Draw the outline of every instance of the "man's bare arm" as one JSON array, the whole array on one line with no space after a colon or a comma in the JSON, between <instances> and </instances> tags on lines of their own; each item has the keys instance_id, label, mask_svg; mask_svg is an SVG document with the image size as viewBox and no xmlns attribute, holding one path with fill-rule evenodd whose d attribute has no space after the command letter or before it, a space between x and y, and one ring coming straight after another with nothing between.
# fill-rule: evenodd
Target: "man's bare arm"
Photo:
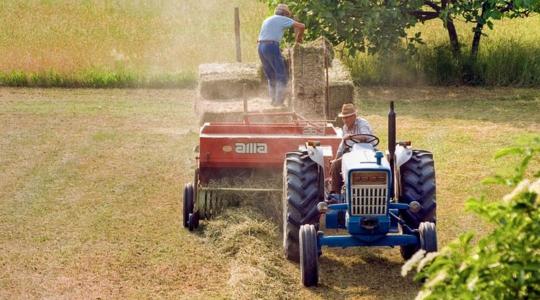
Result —
<instances>
[{"instance_id":1,"label":"man's bare arm","mask_svg":"<svg viewBox=\"0 0 540 300\"><path fill-rule=\"evenodd\" d=\"M302 23L295 21L293 25L294 30L295 34L295 39L296 43L302 43L303 39L304 29L305 31L305 25Z\"/></svg>"}]
</instances>

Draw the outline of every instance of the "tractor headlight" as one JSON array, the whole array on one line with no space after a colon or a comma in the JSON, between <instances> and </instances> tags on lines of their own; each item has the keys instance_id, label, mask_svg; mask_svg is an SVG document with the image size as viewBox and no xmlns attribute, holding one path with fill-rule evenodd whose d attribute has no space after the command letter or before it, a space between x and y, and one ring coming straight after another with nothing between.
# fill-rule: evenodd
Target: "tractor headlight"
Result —
<instances>
[{"instance_id":1,"label":"tractor headlight","mask_svg":"<svg viewBox=\"0 0 540 300\"><path fill-rule=\"evenodd\" d=\"M324 202L320 202L317 204L317 208L319 212L319 213L324 214L328 211L328 205L327 203L323 201Z\"/></svg>"}]
</instances>

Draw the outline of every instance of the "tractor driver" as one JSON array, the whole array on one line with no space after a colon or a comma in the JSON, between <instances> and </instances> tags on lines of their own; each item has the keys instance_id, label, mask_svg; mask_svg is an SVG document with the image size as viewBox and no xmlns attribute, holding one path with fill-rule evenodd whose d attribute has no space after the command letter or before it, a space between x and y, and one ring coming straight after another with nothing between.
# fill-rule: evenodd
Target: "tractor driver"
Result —
<instances>
[{"instance_id":1,"label":"tractor driver","mask_svg":"<svg viewBox=\"0 0 540 300\"><path fill-rule=\"evenodd\" d=\"M342 109L338 116L342 118L343 124L343 138L336 154L336 158L331 163L331 169L330 174L332 179L331 188L331 193L340 193L343 185L343 180L341 175L342 163L342 156L345 150L345 146L344 143L346 139L353 135L360 134L366 134L373 135L371 127L365 118L357 117L357 111L353 103L347 103L342 106ZM368 142L370 138L366 136L355 137L355 141L364 142Z\"/></svg>"},{"instance_id":2,"label":"tractor driver","mask_svg":"<svg viewBox=\"0 0 540 300\"><path fill-rule=\"evenodd\" d=\"M274 15L264 20L261 27L258 39L258 52L268 84L269 92L272 106L278 106L283 105L288 81L288 75L283 58L281 54L280 46L280 42L286 29L292 26L295 30L295 40L297 44L302 42L305 25L292 19L291 12L286 4L280 4L276 7Z\"/></svg>"}]
</instances>

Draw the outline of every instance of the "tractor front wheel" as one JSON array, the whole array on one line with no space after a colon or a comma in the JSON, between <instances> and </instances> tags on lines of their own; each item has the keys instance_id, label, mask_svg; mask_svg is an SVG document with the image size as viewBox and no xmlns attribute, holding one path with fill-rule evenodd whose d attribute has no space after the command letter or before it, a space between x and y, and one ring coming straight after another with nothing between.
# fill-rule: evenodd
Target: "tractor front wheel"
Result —
<instances>
[{"instance_id":1,"label":"tractor front wheel","mask_svg":"<svg viewBox=\"0 0 540 300\"><path fill-rule=\"evenodd\" d=\"M302 225L299 232L300 258L300 263L301 281L303 285L307 287L314 286L318 285L318 272L319 268L318 259L317 233L314 225L308 224L306 225Z\"/></svg>"},{"instance_id":2,"label":"tractor front wheel","mask_svg":"<svg viewBox=\"0 0 540 300\"><path fill-rule=\"evenodd\" d=\"M185 185L183 193L183 225L185 228L189 228L189 215L193 213L194 205L194 191L193 184L189 183Z\"/></svg>"},{"instance_id":3,"label":"tractor front wheel","mask_svg":"<svg viewBox=\"0 0 540 300\"><path fill-rule=\"evenodd\" d=\"M420 247L427 252L435 252L438 250L437 241L437 237L435 224L431 222L422 222L419 227Z\"/></svg>"},{"instance_id":4,"label":"tractor front wheel","mask_svg":"<svg viewBox=\"0 0 540 300\"><path fill-rule=\"evenodd\" d=\"M310 158L307 151L288 152L284 163L283 186L283 242L284 252L287 259L298 262L300 260L299 249L299 234L300 226L306 224L313 224L318 229L319 217L319 213L317 209L317 204L324 199L324 178L323 169L315 162Z\"/></svg>"}]
</instances>

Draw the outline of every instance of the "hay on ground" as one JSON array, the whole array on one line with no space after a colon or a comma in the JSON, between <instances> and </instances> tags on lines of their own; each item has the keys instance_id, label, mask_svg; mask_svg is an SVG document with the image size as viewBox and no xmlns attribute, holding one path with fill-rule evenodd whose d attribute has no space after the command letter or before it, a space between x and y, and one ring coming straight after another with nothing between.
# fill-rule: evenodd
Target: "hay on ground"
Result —
<instances>
[{"instance_id":1,"label":"hay on ground","mask_svg":"<svg viewBox=\"0 0 540 300\"><path fill-rule=\"evenodd\" d=\"M294 297L295 287L298 281L297 272L292 272L296 267L286 262L281 253L279 244L281 239L278 227L266 217L252 209L245 207L241 208L231 208L215 219L209 222L205 229L205 235L208 240L216 244L220 254L232 259L229 268L230 272L228 284L232 299L256 299L273 297L278 290L280 296L286 298Z\"/></svg>"}]
</instances>

